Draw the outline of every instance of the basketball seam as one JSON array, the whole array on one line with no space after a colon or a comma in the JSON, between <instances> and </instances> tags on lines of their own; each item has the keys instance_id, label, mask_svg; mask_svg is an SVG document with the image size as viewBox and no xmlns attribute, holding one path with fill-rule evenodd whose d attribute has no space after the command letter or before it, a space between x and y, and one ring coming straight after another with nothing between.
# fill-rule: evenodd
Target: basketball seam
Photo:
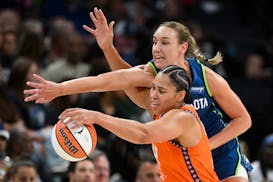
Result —
<instances>
[{"instance_id":1,"label":"basketball seam","mask_svg":"<svg viewBox=\"0 0 273 182\"><path fill-rule=\"evenodd\" d=\"M86 157L88 156L82 146L81 145L79 141L78 143L78 141L74 136L70 129L66 126L64 127L67 127L68 130L67 130L79 145ZM56 138L59 145L65 153L67 153L64 147L63 145L62 147L62 145L58 138ZM55 131L56 134L58 131L56 126ZM72 156L70 157L76 158L78 157ZM70 155L69 153L68 155Z\"/></svg>"},{"instance_id":2,"label":"basketball seam","mask_svg":"<svg viewBox=\"0 0 273 182\"><path fill-rule=\"evenodd\" d=\"M88 156L86 152L82 146L80 142L78 142L78 141L74 135L73 134L69 127L67 127L69 132L70 132L71 135L77 142L86 156L87 157ZM84 127L86 127L85 124Z\"/></svg>"}]
</instances>

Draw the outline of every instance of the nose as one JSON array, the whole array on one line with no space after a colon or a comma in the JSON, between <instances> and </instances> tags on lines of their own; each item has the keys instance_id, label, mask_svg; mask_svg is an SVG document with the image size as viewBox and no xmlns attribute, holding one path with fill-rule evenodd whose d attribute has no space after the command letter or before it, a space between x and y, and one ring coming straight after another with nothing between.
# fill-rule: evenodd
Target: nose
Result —
<instances>
[{"instance_id":1,"label":"nose","mask_svg":"<svg viewBox=\"0 0 273 182\"><path fill-rule=\"evenodd\" d=\"M159 43L154 43L152 48L154 52L155 51L160 51L160 48Z\"/></svg>"},{"instance_id":2,"label":"nose","mask_svg":"<svg viewBox=\"0 0 273 182\"><path fill-rule=\"evenodd\" d=\"M153 99L156 99L157 97L157 93L155 89L151 89L150 93L150 97Z\"/></svg>"}]
</instances>

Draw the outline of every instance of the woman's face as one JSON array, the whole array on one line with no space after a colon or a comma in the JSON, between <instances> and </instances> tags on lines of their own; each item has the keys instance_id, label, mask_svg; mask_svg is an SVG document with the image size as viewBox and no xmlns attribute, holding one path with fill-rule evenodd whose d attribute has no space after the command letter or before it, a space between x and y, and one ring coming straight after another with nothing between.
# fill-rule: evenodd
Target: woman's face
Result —
<instances>
[{"instance_id":1,"label":"woman's face","mask_svg":"<svg viewBox=\"0 0 273 182\"><path fill-rule=\"evenodd\" d=\"M178 108L180 104L179 92L177 92L176 86L171 82L170 78L166 75L159 73L155 78L152 84L152 87L150 92L151 102L151 108L155 115L156 114L164 114L170 110L173 109Z\"/></svg>"},{"instance_id":2,"label":"woman's face","mask_svg":"<svg viewBox=\"0 0 273 182\"><path fill-rule=\"evenodd\" d=\"M14 182L36 182L37 180L37 175L36 171L33 167L23 166L21 167L20 167L14 176L11 177L11 181Z\"/></svg>"},{"instance_id":3,"label":"woman's face","mask_svg":"<svg viewBox=\"0 0 273 182\"><path fill-rule=\"evenodd\" d=\"M157 68L162 69L169 65L177 65L181 64L182 60L184 60L183 45L184 44L179 44L176 31L173 29L168 27L160 26L155 32L153 36L153 40L152 53L154 62Z\"/></svg>"}]
</instances>

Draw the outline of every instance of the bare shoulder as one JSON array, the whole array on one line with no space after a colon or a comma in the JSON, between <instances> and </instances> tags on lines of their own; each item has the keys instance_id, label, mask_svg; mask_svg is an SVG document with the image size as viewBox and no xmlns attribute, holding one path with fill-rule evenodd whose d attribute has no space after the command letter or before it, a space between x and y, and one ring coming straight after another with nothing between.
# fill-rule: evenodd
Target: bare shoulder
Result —
<instances>
[{"instance_id":1,"label":"bare shoulder","mask_svg":"<svg viewBox=\"0 0 273 182\"><path fill-rule=\"evenodd\" d=\"M180 122L182 121L186 121L188 122L190 120L194 120L194 119L193 115L187 112L183 111L179 109L173 109L169 111L162 117L169 121L171 120L176 121L182 124L185 123L187 122Z\"/></svg>"},{"instance_id":2,"label":"bare shoulder","mask_svg":"<svg viewBox=\"0 0 273 182\"><path fill-rule=\"evenodd\" d=\"M205 66L205 71L207 80L210 86L211 85L219 84L223 86L228 83L227 82L221 75L220 75L211 69Z\"/></svg>"},{"instance_id":3,"label":"bare shoulder","mask_svg":"<svg viewBox=\"0 0 273 182\"><path fill-rule=\"evenodd\" d=\"M208 86L213 96L221 94L219 93L225 93L222 91L226 91L230 90L230 88L228 82L220 75L211 69L205 66L205 71L208 84Z\"/></svg>"}]
</instances>

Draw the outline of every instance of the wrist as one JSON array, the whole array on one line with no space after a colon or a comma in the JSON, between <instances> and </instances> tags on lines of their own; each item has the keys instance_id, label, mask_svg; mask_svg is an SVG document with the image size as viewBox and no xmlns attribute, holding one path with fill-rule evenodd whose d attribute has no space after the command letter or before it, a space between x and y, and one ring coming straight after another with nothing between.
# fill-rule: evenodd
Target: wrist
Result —
<instances>
[{"instance_id":1,"label":"wrist","mask_svg":"<svg viewBox=\"0 0 273 182\"><path fill-rule=\"evenodd\" d=\"M110 46L109 44L109 46L102 49L102 50L104 53L105 54L110 53L108 52L112 52L116 49L115 48L113 44L112 42Z\"/></svg>"},{"instance_id":2,"label":"wrist","mask_svg":"<svg viewBox=\"0 0 273 182\"><path fill-rule=\"evenodd\" d=\"M67 95L65 93L65 82L60 83L58 84L59 86L58 85L59 89L58 88L60 95L61 96Z\"/></svg>"}]
</instances>

